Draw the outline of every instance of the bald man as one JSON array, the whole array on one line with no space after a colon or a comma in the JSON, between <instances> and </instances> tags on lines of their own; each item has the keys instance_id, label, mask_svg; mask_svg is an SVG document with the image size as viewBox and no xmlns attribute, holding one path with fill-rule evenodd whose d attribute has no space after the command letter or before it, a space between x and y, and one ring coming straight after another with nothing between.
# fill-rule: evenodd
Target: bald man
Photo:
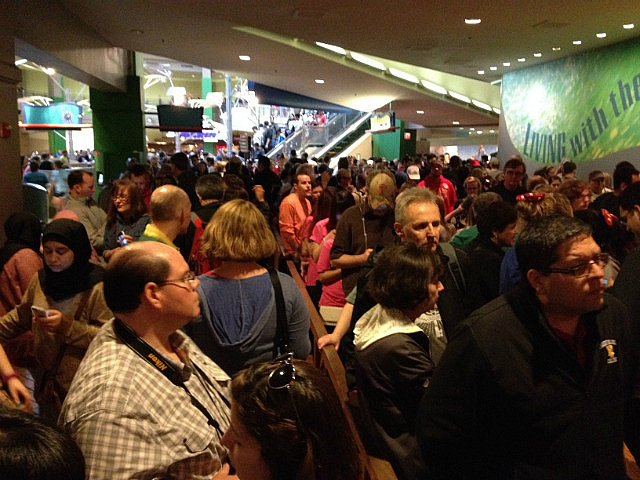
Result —
<instances>
[{"instance_id":1,"label":"bald man","mask_svg":"<svg viewBox=\"0 0 640 480\"><path fill-rule=\"evenodd\" d=\"M109 263L104 277L105 301L117 317L104 325L93 341L70 388L58 423L73 437L85 455L88 478L116 480L134 478L211 478L220 471L226 451L219 441L229 425L228 376L195 345L180 329L200 313L197 290L198 282L181 256L175 249L157 242L135 242L119 250Z\"/></svg>"},{"instance_id":2,"label":"bald man","mask_svg":"<svg viewBox=\"0 0 640 480\"><path fill-rule=\"evenodd\" d=\"M177 250L179 248L173 243L178 235L186 233L189 227L190 221L190 217L191 203L187 194L181 188L171 185L165 185L154 190L151 196L150 209L151 223L146 228L139 241L154 241L163 243Z\"/></svg>"}]
</instances>

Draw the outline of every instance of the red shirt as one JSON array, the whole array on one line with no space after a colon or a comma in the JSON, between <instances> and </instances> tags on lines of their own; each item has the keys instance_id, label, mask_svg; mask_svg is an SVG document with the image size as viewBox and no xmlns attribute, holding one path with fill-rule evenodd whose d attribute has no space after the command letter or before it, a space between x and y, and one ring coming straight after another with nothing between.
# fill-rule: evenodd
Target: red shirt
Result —
<instances>
[{"instance_id":1,"label":"red shirt","mask_svg":"<svg viewBox=\"0 0 640 480\"><path fill-rule=\"evenodd\" d=\"M428 176L425 179L418 183L418 187L424 187L428 188L443 199L444 203L444 214L446 215L453 211L457 198L455 188L451 182L441 175L439 179Z\"/></svg>"}]
</instances>

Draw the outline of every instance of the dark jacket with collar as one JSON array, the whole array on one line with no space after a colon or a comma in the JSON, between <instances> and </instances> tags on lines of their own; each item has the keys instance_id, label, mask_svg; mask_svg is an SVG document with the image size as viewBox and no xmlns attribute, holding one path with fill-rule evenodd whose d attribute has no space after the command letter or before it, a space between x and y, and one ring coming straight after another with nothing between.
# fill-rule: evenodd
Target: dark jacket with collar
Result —
<instances>
[{"instance_id":1,"label":"dark jacket with collar","mask_svg":"<svg viewBox=\"0 0 640 480\"><path fill-rule=\"evenodd\" d=\"M582 316L588 331L585 340L587 366L583 369L575 357L550 330L531 287L522 284L473 313L450 340L422 402L418 419L418 437L426 463L434 479L626 479L622 448L623 439L635 455L639 453L638 399L640 395L639 369L640 351L637 327L622 304L612 296L605 294L605 306L600 310Z\"/></svg>"}]
</instances>

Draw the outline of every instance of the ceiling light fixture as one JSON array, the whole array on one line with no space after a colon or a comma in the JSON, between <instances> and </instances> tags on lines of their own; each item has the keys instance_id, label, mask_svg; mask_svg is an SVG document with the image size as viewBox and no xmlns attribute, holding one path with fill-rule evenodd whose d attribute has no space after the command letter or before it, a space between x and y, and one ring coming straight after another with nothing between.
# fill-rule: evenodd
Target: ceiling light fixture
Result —
<instances>
[{"instance_id":1,"label":"ceiling light fixture","mask_svg":"<svg viewBox=\"0 0 640 480\"><path fill-rule=\"evenodd\" d=\"M51 76L55 74L56 72L56 70L54 68L48 67L44 69L44 73Z\"/></svg>"},{"instance_id":2,"label":"ceiling light fixture","mask_svg":"<svg viewBox=\"0 0 640 480\"><path fill-rule=\"evenodd\" d=\"M318 84L323 84L326 82L322 79L315 79L315 83Z\"/></svg>"},{"instance_id":3,"label":"ceiling light fixture","mask_svg":"<svg viewBox=\"0 0 640 480\"><path fill-rule=\"evenodd\" d=\"M483 131L482 130L478 130L476 133L480 135L481 134L483 134Z\"/></svg>"},{"instance_id":4,"label":"ceiling light fixture","mask_svg":"<svg viewBox=\"0 0 640 480\"><path fill-rule=\"evenodd\" d=\"M537 58L538 58L542 57L542 53L540 52L536 52L532 55Z\"/></svg>"},{"instance_id":5,"label":"ceiling light fixture","mask_svg":"<svg viewBox=\"0 0 640 480\"><path fill-rule=\"evenodd\" d=\"M361 54L354 52L349 52L352 59L358 62L377 69L380 70L387 70L383 63L373 59Z\"/></svg>"},{"instance_id":6,"label":"ceiling light fixture","mask_svg":"<svg viewBox=\"0 0 640 480\"><path fill-rule=\"evenodd\" d=\"M503 66L508 67L512 64L509 62L503 62Z\"/></svg>"},{"instance_id":7,"label":"ceiling light fixture","mask_svg":"<svg viewBox=\"0 0 640 480\"><path fill-rule=\"evenodd\" d=\"M464 95L454 91L448 91L449 95L453 98L465 103L470 103L471 99L468 97Z\"/></svg>"},{"instance_id":8,"label":"ceiling light fixture","mask_svg":"<svg viewBox=\"0 0 640 480\"><path fill-rule=\"evenodd\" d=\"M623 27L625 29L632 29L634 28L634 24L632 23L628 24L624 24Z\"/></svg>"},{"instance_id":9,"label":"ceiling light fixture","mask_svg":"<svg viewBox=\"0 0 640 480\"><path fill-rule=\"evenodd\" d=\"M251 57L247 55L239 55L238 59L239 58L242 61L250 61L251 59Z\"/></svg>"},{"instance_id":10,"label":"ceiling light fixture","mask_svg":"<svg viewBox=\"0 0 640 480\"><path fill-rule=\"evenodd\" d=\"M475 127L470 127L469 130L471 131L475 131Z\"/></svg>"},{"instance_id":11,"label":"ceiling light fixture","mask_svg":"<svg viewBox=\"0 0 640 480\"><path fill-rule=\"evenodd\" d=\"M422 110L417 110L416 113L419 114L424 114L424 111Z\"/></svg>"},{"instance_id":12,"label":"ceiling light fixture","mask_svg":"<svg viewBox=\"0 0 640 480\"><path fill-rule=\"evenodd\" d=\"M573 45L581 45L582 43L582 41L580 40L575 40L571 43L573 43Z\"/></svg>"},{"instance_id":13,"label":"ceiling light fixture","mask_svg":"<svg viewBox=\"0 0 640 480\"><path fill-rule=\"evenodd\" d=\"M499 115L501 114L501 110L498 108L494 107L492 108L494 112L495 113Z\"/></svg>"},{"instance_id":14,"label":"ceiling light fixture","mask_svg":"<svg viewBox=\"0 0 640 480\"><path fill-rule=\"evenodd\" d=\"M484 75L485 74L485 70L478 70L478 72L476 72L480 75Z\"/></svg>"},{"instance_id":15,"label":"ceiling light fixture","mask_svg":"<svg viewBox=\"0 0 640 480\"><path fill-rule=\"evenodd\" d=\"M472 25L476 25L481 23L481 19L477 18L465 18L465 24Z\"/></svg>"},{"instance_id":16,"label":"ceiling light fixture","mask_svg":"<svg viewBox=\"0 0 640 480\"><path fill-rule=\"evenodd\" d=\"M608 35L604 32L600 32L602 33L597 33L596 36L598 38L604 38Z\"/></svg>"},{"instance_id":17,"label":"ceiling light fixture","mask_svg":"<svg viewBox=\"0 0 640 480\"><path fill-rule=\"evenodd\" d=\"M473 99L472 99L471 103L477 107L483 109L483 110L492 111L492 107L489 105L483 102Z\"/></svg>"},{"instance_id":18,"label":"ceiling light fixture","mask_svg":"<svg viewBox=\"0 0 640 480\"><path fill-rule=\"evenodd\" d=\"M447 91L445 88L433 83L423 79L422 81L421 79L421 84L427 89L439 94L443 95L447 95Z\"/></svg>"},{"instance_id":19,"label":"ceiling light fixture","mask_svg":"<svg viewBox=\"0 0 640 480\"><path fill-rule=\"evenodd\" d=\"M561 47L552 47L552 51L560 51L561 49Z\"/></svg>"},{"instance_id":20,"label":"ceiling light fixture","mask_svg":"<svg viewBox=\"0 0 640 480\"><path fill-rule=\"evenodd\" d=\"M461 123L458 121L453 121L452 124L454 125L458 125Z\"/></svg>"},{"instance_id":21,"label":"ceiling light fixture","mask_svg":"<svg viewBox=\"0 0 640 480\"><path fill-rule=\"evenodd\" d=\"M489 129L489 133L493 134L494 132L495 134L495 130L491 129L490 131Z\"/></svg>"},{"instance_id":22,"label":"ceiling light fixture","mask_svg":"<svg viewBox=\"0 0 640 480\"><path fill-rule=\"evenodd\" d=\"M317 46L334 52L339 54L344 55L347 53L345 49L341 47L321 42L315 42Z\"/></svg>"},{"instance_id":23,"label":"ceiling light fixture","mask_svg":"<svg viewBox=\"0 0 640 480\"><path fill-rule=\"evenodd\" d=\"M14 62L14 65L17 66L27 63L28 60L26 59L19 59Z\"/></svg>"},{"instance_id":24,"label":"ceiling light fixture","mask_svg":"<svg viewBox=\"0 0 640 480\"><path fill-rule=\"evenodd\" d=\"M495 66L491 66L490 69L492 71L496 71L497 69L497 67Z\"/></svg>"},{"instance_id":25,"label":"ceiling light fixture","mask_svg":"<svg viewBox=\"0 0 640 480\"><path fill-rule=\"evenodd\" d=\"M391 67L390 69L389 67L389 73L394 76L412 83L419 83L419 79L414 75L408 73Z\"/></svg>"},{"instance_id":26,"label":"ceiling light fixture","mask_svg":"<svg viewBox=\"0 0 640 480\"><path fill-rule=\"evenodd\" d=\"M520 61L521 63L526 61L526 58L522 57L517 59L519 63Z\"/></svg>"}]
</instances>

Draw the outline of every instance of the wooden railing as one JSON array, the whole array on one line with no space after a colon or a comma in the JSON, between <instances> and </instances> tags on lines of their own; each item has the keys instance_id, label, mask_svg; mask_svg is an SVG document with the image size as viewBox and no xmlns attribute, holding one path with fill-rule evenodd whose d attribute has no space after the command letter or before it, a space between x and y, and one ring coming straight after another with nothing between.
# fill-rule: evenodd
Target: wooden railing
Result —
<instances>
[{"instance_id":1,"label":"wooden railing","mask_svg":"<svg viewBox=\"0 0 640 480\"><path fill-rule=\"evenodd\" d=\"M332 383L340 401L345 416L356 443L357 449L365 469L366 480L396 480L396 476L389 462L369 455L365 447L359 430L354 419L350 405L349 391L346 381L344 368L336 350L332 345L319 349L316 341L322 336L327 334L324 322L307 292L305 284L292 260L287 260L286 264L288 272L294 280L302 295L310 315L310 326L313 337L313 347L311 355L314 366L326 372ZM279 245L281 246L280 237L276 234ZM280 264L278 256L276 256L276 265ZM282 247L279 254L283 256Z\"/></svg>"}]
</instances>

